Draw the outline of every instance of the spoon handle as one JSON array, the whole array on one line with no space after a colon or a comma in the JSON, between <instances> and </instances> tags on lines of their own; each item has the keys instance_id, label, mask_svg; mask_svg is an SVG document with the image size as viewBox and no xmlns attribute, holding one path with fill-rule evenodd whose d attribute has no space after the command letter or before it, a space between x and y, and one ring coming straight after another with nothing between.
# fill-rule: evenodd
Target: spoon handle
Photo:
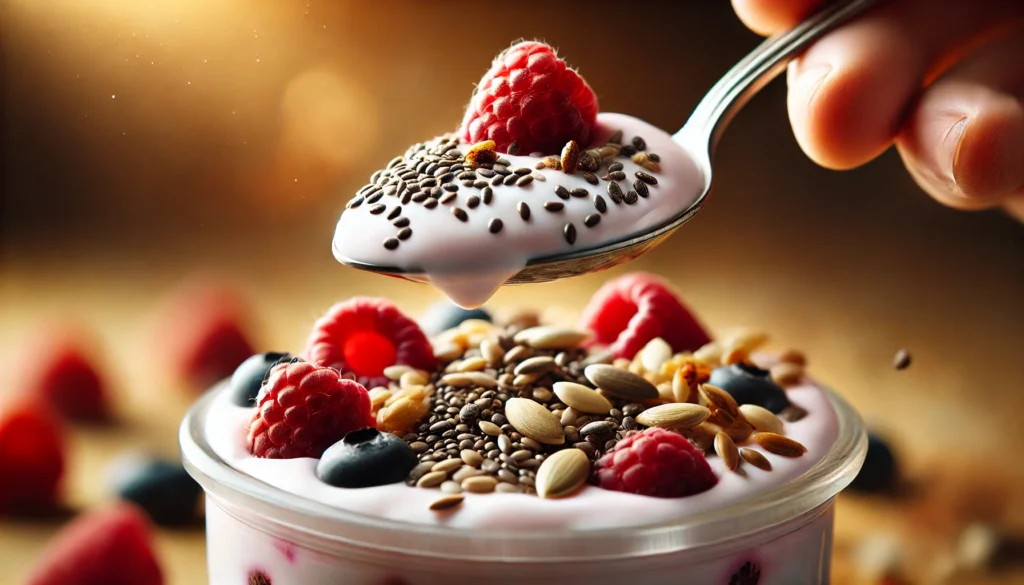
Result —
<instances>
[{"instance_id":1,"label":"spoon handle","mask_svg":"<svg viewBox=\"0 0 1024 585\"><path fill-rule=\"evenodd\" d=\"M829 3L822 9L789 31L768 38L724 75L711 89L699 103L682 129L673 138L693 155L707 157L705 170L710 171L710 158L724 129L738 111L759 91L777 76L795 56L817 39L866 10L879 0L839 0Z\"/></svg>"}]
</instances>

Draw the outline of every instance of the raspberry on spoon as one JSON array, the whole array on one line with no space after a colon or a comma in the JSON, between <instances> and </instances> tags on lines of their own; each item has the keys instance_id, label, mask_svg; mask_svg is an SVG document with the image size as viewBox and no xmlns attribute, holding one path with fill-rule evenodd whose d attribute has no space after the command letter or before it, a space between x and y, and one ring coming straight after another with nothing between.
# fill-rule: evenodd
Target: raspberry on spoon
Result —
<instances>
[{"instance_id":1,"label":"raspberry on spoon","mask_svg":"<svg viewBox=\"0 0 1024 585\"><path fill-rule=\"evenodd\" d=\"M497 56L491 68L482 78L466 111L460 133L464 141L471 143L494 140L498 152L513 154L542 153L557 154L570 139L582 146L588 145L594 132L598 105L594 92L578 73L568 67L556 54L555 49L544 43L530 41L515 44Z\"/></svg>"}]
</instances>

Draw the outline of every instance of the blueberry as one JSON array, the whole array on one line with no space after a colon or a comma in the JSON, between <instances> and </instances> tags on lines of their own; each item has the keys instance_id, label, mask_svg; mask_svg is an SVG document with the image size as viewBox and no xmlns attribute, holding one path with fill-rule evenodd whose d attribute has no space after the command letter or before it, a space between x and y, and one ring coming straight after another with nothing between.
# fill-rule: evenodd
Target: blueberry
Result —
<instances>
[{"instance_id":1,"label":"blueberry","mask_svg":"<svg viewBox=\"0 0 1024 585\"><path fill-rule=\"evenodd\" d=\"M473 309L464 309L447 301L443 301L430 306L420 320L421 326L426 334L431 336L455 327L464 321L470 319L480 319L492 322L492 316L485 310L481 308Z\"/></svg>"},{"instance_id":2,"label":"blueberry","mask_svg":"<svg viewBox=\"0 0 1024 585\"><path fill-rule=\"evenodd\" d=\"M868 446L865 460L861 469L851 484L850 489L861 492L885 492L893 489L896 485L898 477L898 469L894 453L885 440L876 434L868 433Z\"/></svg>"},{"instance_id":3,"label":"blueberry","mask_svg":"<svg viewBox=\"0 0 1024 585\"><path fill-rule=\"evenodd\" d=\"M263 382L270 369L280 361L290 359L290 355L286 353L271 352L254 355L245 360L235 371L230 380L232 402L239 406L253 406Z\"/></svg>"},{"instance_id":4,"label":"blueberry","mask_svg":"<svg viewBox=\"0 0 1024 585\"><path fill-rule=\"evenodd\" d=\"M189 524L197 519L198 500L202 490L199 485L178 462L144 459L131 459L121 463L112 480L113 491L123 500L133 502L147 512L155 523L168 526Z\"/></svg>"},{"instance_id":5,"label":"blueberry","mask_svg":"<svg viewBox=\"0 0 1024 585\"><path fill-rule=\"evenodd\" d=\"M370 487L395 483L403 481L418 461L416 455L405 441L389 433L382 433L372 428L366 428L348 434L325 451L317 465L316 471L320 480L335 487L352 488Z\"/></svg>"},{"instance_id":6,"label":"blueberry","mask_svg":"<svg viewBox=\"0 0 1024 585\"><path fill-rule=\"evenodd\" d=\"M738 363L727 366L719 367L712 371L709 383L726 391L740 404L752 404L761 406L776 414L782 411L789 403L785 391L771 380L769 372L752 365L743 363Z\"/></svg>"}]
</instances>

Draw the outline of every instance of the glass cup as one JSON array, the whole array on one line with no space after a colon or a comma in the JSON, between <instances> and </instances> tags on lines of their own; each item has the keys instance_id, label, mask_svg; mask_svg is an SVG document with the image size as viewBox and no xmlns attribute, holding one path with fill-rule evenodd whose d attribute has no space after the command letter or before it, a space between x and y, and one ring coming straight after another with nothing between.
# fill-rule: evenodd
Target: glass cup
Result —
<instances>
[{"instance_id":1,"label":"glass cup","mask_svg":"<svg viewBox=\"0 0 1024 585\"><path fill-rule=\"evenodd\" d=\"M511 585L557 583L561 585L808 585L829 583L835 498L855 477L866 453L866 437L860 417L841 397L825 390L838 419L838 437L829 451L811 470L779 487L731 505L702 512L675 522L626 528L529 532L503 531L497 527L473 529L407 523L346 511L283 491L230 466L213 451L205 437L205 420L219 387L200 398L183 420L179 435L184 465L205 490L209 583L215 585Z\"/></svg>"}]
</instances>

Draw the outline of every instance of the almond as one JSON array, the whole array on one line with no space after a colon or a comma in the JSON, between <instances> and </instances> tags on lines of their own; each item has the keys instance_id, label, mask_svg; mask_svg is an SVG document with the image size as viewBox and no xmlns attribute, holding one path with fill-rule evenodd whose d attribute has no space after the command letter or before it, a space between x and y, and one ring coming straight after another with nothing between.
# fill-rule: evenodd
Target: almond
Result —
<instances>
[{"instance_id":1,"label":"almond","mask_svg":"<svg viewBox=\"0 0 1024 585\"><path fill-rule=\"evenodd\" d=\"M750 423L754 430L764 432L769 432L779 434L783 434L783 422L774 413L760 406L752 404L745 404L738 407L745 420Z\"/></svg>"},{"instance_id":2,"label":"almond","mask_svg":"<svg viewBox=\"0 0 1024 585\"><path fill-rule=\"evenodd\" d=\"M728 470L736 470L739 464L739 452L733 440L724 432L720 432L715 436L714 445L715 451L722 459Z\"/></svg>"},{"instance_id":3,"label":"almond","mask_svg":"<svg viewBox=\"0 0 1024 585\"><path fill-rule=\"evenodd\" d=\"M740 456L746 461L755 467L756 467L765 471L771 471L772 465L764 455L753 449L745 448L740 450Z\"/></svg>"}]
</instances>

